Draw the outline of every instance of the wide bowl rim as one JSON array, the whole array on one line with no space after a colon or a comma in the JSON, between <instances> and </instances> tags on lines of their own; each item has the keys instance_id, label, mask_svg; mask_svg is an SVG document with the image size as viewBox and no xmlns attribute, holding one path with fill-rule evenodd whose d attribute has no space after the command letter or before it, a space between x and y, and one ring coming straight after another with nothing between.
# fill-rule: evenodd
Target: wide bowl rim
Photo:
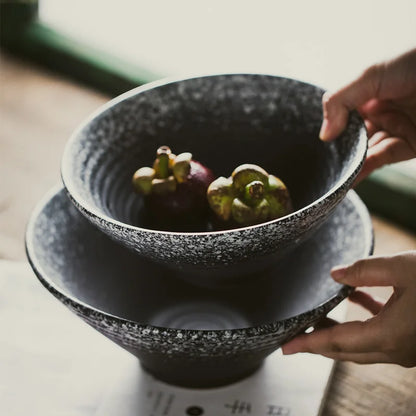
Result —
<instances>
[{"instance_id":1,"label":"wide bowl rim","mask_svg":"<svg viewBox=\"0 0 416 416\"><path fill-rule=\"evenodd\" d=\"M200 334L201 336L209 334L243 334L249 336L252 332L263 334L279 332L279 328L289 328L292 322L301 321L308 322L318 311L327 313L351 293L354 289L347 285L340 284L338 290L327 299L311 309L284 319L265 323L260 325L229 329L194 329L172 328L137 322L105 311L77 298L54 282L42 265L35 253L34 240L36 220L46 207L54 198L68 196L60 184L53 188L42 198L33 211L26 228L25 239L25 245L26 253L29 263L38 279L46 289L66 305L76 309L81 308L86 315L96 315L118 324L132 326L138 329L149 329L168 332L174 337L178 334ZM372 254L374 246L374 234L370 215L364 203L354 191L350 189L346 198L350 199L360 218L365 232L365 247L363 251L362 258L366 257Z\"/></svg>"},{"instance_id":2,"label":"wide bowl rim","mask_svg":"<svg viewBox=\"0 0 416 416\"><path fill-rule=\"evenodd\" d=\"M294 217L303 216L305 211L309 211L336 193L345 186L349 188L361 169L366 155L368 144L365 126L359 114L354 112L361 122L358 140L357 153L346 171L332 187L324 194L309 204L283 217L253 225L224 230L188 232L184 231L167 231L141 227L123 222L108 215L87 200L83 198L77 187L75 178L70 175L72 162L71 151L82 131L95 119L118 104L135 96L158 87L194 79L225 76L263 76L292 81L301 84L306 85L325 92L323 88L317 85L294 78L276 75L271 73L229 72L194 74L188 76L166 77L134 88L110 100L91 113L74 131L65 145L61 161L61 178L64 186L73 202L81 212L89 217L96 218L115 228L127 230L131 233L146 233L158 235L177 236L211 236L231 234L253 229L259 229L273 224L291 222Z\"/></svg>"}]
</instances>

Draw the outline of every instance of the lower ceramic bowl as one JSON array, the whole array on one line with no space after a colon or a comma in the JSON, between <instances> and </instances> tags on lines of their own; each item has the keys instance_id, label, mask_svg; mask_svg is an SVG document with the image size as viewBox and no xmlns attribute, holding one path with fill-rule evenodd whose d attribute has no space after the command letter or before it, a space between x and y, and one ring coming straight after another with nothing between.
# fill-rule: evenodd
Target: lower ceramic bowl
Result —
<instances>
[{"instance_id":1,"label":"lower ceramic bowl","mask_svg":"<svg viewBox=\"0 0 416 416\"><path fill-rule=\"evenodd\" d=\"M218 290L191 286L181 279L172 278L172 271L147 260L111 240L87 221L72 204L63 190L58 190L44 200L35 211L29 223L26 236L27 253L33 269L44 286L72 311L101 333L138 357L143 367L156 377L166 382L189 387L210 387L229 383L245 377L257 369L266 357L298 333L315 324L348 295L350 288L334 282L329 275L330 267L340 263L348 263L369 255L372 250L372 230L370 218L364 205L352 190L314 237L304 243L272 270L240 286Z\"/></svg>"}]
</instances>

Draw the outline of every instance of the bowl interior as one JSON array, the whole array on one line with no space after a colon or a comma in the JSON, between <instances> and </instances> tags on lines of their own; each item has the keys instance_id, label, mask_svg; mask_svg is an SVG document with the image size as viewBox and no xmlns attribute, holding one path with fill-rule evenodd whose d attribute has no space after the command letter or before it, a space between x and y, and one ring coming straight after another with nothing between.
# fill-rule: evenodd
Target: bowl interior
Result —
<instances>
[{"instance_id":1,"label":"bowl interior","mask_svg":"<svg viewBox=\"0 0 416 416\"><path fill-rule=\"evenodd\" d=\"M94 227L76 210L63 190L59 190L41 204L28 227L27 248L30 261L43 283L54 288L65 298L84 304L93 309L138 323L178 329L219 330L251 327L279 321L313 309L338 295L342 287L330 278L329 271L332 266L351 262L370 254L372 243L371 224L366 209L355 194L351 191L324 225L313 237L295 250L285 261L254 280L238 286L219 290L196 287L172 276L173 272L163 267L145 260L114 242Z\"/></svg>"},{"instance_id":2,"label":"bowl interior","mask_svg":"<svg viewBox=\"0 0 416 416\"><path fill-rule=\"evenodd\" d=\"M256 163L286 182L296 210L312 203L348 177L361 161L365 152L362 123L357 115L353 114L346 130L339 139L331 143L323 143L318 137L322 116L321 100L323 89L295 80L265 75L231 74L206 76L153 84L141 87L118 98L102 109L74 134L65 150L62 166L62 174L65 185L73 197L89 210L126 224L142 226L141 209L142 199L133 192L130 179L137 168L151 165L158 145L169 145L174 153L190 151L196 159L210 167L217 176L229 176L234 168L243 163Z\"/></svg>"}]
</instances>

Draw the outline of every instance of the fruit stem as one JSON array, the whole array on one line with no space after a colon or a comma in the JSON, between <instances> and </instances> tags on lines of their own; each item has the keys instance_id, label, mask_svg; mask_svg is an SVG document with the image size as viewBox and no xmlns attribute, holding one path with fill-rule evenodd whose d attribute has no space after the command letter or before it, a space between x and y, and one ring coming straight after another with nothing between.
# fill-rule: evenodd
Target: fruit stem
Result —
<instances>
[{"instance_id":1,"label":"fruit stem","mask_svg":"<svg viewBox=\"0 0 416 416\"><path fill-rule=\"evenodd\" d=\"M245 187L244 197L245 201L251 205L255 205L263 198L265 189L264 184L260 181L256 180L247 184Z\"/></svg>"},{"instance_id":2,"label":"fruit stem","mask_svg":"<svg viewBox=\"0 0 416 416\"><path fill-rule=\"evenodd\" d=\"M171 151L169 147L167 146L162 146L158 148L157 153L157 157L154 164L154 168L156 173L156 177L160 179L165 179L169 177L170 175L169 167L169 163Z\"/></svg>"}]
</instances>

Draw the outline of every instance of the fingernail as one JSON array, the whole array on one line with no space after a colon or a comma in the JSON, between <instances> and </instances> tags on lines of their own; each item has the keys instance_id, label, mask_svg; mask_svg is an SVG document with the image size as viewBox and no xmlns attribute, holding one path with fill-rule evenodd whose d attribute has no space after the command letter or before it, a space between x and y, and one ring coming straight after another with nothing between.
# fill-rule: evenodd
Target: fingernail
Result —
<instances>
[{"instance_id":1,"label":"fingernail","mask_svg":"<svg viewBox=\"0 0 416 416\"><path fill-rule=\"evenodd\" d=\"M327 140L328 134L327 136L328 124L329 124L327 119L324 119L322 123L322 125L319 134L320 139L324 141Z\"/></svg>"},{"instance_id":2,"label":"fingernail","mask_svg":"<svg viewBox=\"0 0 416 416\"><path fill-rule=\"evenodd\" d=\"M296 353L301 352L300 343L299 345L298 338L296 338L288 342L281 347L282 353L284 355L291 355Z\"/></svg>"},{"instance_id":3,"label":"fingernail","mask_svg":"<svg viewBox=\"0 0 416 416\"><path fill-rule=\"evenodd\" d=\"M290 342L281 347L282 353L284 355L291 355L296 353L297 352L292 346Z\"/></svg>"},{"instance_id":4,"label":"fingernail","mask_svg":"<svg viewBox=\"0 0 416 416\"><path fill-rule=\"evenodd\" d=\"M337 266L331 269L331 276L337 281L342 281L346 274L346 269L347 271L348 266L344 265L339 265L341 266Z\"/></svg>"}]
</instances>

